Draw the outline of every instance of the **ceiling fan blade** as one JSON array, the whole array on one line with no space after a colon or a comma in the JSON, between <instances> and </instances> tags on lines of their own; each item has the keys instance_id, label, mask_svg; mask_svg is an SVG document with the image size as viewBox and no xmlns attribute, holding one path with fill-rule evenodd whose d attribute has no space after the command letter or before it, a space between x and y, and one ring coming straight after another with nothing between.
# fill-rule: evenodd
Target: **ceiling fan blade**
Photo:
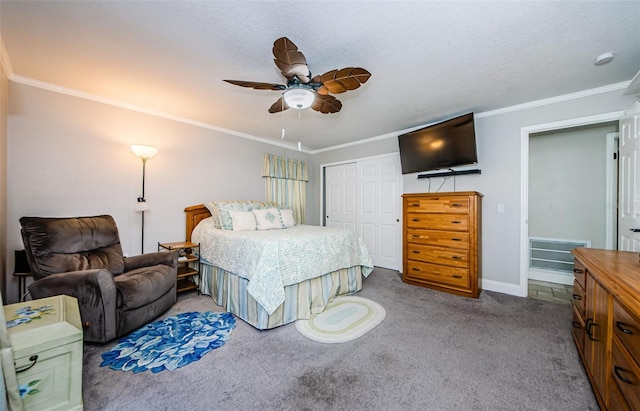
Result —
<instances>
[{"instance_id":1,"label":"ceiling fan blade","mask_svg":"<svg viewBox=\"0 0 640 411\"><path fill-rule=\"evenodd\" d=\"M367 82L371 75L367 70L359 67L350 67L337 70L333 70L313 78L311 82L323 84L316 92L320 94L325 94L328 92L335 94L341 93L359 88L363 84Z\"/></svg>"},{"instance_id":2,"label":"ceiling fan blade","mask_svg":"<svg viewBox=\"0 0 640 411\"><path fill-rule=\"evenodd\" d=\"M223 80L223 81L239 86L251 88L261 90L282 90L286 89L286 86L278 84L271 83L253 82L248 81L230 80Z\"/></svg>"},{"instance_id":3,"label":"ceiling fan blade","mask_svg":"<svg viewBox=\"0 0 640 411\"><path fill-rule=\"evenodd\" d=\"M315 99L311 107L313 110L318 111L324 114L335 113L341 111L342 103L334 97L329 95L316 95Z\"/></svg>"},{"instance_id":4,"label":"ceiling fan blade","mask_svg":"<svg viewBox=\"0 0 640 411\"><path fill-rule=\"evenodd\" d=\"M288 109L289 107L288 105L284 103L283 97L281 97L268 109L269 113L277 113Z\"/></svg>"},{"instance_id":5,"label":"ceiling fan blade","mask_svg":"<svg viewBox=\"0 0 640 411\"><path fill-rule=\"evenodd\" d=\"M292 80L296 75L302 84L307 84L310 80L310 72L304 55L298 50L297 46L286 37L283 37L276 40L273 47L274 62L281 71L283 76L289 80Z\"/></svg>"}]
</instances>

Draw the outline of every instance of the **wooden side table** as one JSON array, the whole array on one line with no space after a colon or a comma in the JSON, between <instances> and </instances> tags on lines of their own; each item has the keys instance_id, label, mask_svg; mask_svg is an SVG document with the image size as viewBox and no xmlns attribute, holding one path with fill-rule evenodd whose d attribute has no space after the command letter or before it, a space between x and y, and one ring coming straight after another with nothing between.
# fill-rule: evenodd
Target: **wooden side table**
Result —
<instances>
[{"instance_id":1,"label":"wooden side table","mask_svg":"<svg viewBox=\"0 0 640 411\"><path fill-rule=\"evenodd\" d=\"M200 281L200 261L199 250L200 244L196 243L181 241L183 242L174 242L158 243L158 251L164 250L179 250L177 281L177 291L178 293L195 289L198 289ZM194 281L194 277L198 277L198 282Z\"/></svg>"},{"instance_id":2,"label":"wooden side table","mask_svg":"<svg viewBox=\"0 0 640 411\"><path fill-rule=\"evenodd\" d=\"M13 276L18 278L19 284L19 301L21 302L25 301L26 293L27 293L26 286L26 282L27 278L32 276L28 262L25 250L15 250L14 269Z\"/></svg>"}]
</instances>

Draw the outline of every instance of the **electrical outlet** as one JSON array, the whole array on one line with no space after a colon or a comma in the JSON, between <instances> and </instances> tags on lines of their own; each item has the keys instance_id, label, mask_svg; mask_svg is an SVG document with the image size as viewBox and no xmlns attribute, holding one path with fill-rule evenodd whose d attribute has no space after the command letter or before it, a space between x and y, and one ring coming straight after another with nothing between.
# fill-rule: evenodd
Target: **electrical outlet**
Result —
<instances>
[{"instance_id":1,"label":"electrical outlet","mask_svg":"<svg viewBox=\"0 0 640 411\"><path fill-rule=\"evenodd\" d=\"M505 213L505 209L504 204L497 204L496 211L498 214L502 214Z\"/></svg>"}]
</instances>

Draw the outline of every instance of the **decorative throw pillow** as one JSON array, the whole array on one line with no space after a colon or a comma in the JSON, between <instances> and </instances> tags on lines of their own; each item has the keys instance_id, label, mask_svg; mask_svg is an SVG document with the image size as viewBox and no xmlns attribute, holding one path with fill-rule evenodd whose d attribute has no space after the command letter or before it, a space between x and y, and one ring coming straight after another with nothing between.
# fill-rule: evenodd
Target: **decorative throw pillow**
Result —
<instances>
[{"instance_id":1,"label":"decorative throw pillow","mask_svg":"<svg viewBox=\"0 0 640 411\"><path fill-rule=\"evenodd\" d=\"M295 224L295 220L293 214L293 210L289 209L280 209L280 214L282 225L285 228L293 227Z\"/></svg>"},{"instance_id":2,"label":"decorative throw pillow","mask_svg":"<svg viewBox=\"0 0 640 411\"><path fill-rule=\"evenodd\" d=\"M239 211L229 210L228 212L232 220L232 229L235 231L251 231L256 230L256 219L254 213L250 211Z\"/></svg>"},{"instance_id":3,"label":"decorative throw pillow","mask_svg":"<svg viewBox=\"0 0 640 411\"><path fill-rule=\"evenodd\" d=\"M218 209L216 204L212 201L211 202L207 202L203 204L209 211L210 212L216 228L221 228L220 218Z\"/></svg>"},{"instance_id":4,"label":"decorative throw pillow","mask_svg":"<svg viewBox=\"0 0 640 411\"><path fill-rule=\"evenodd\" d=\"M265 208L278 207L278 204L274 202L262 202L251 200L220 200L216 201L211 201L204 204L205 206L210 212L213 218L216 227L228 230L233 230L231 218L228 212L229 210L240 211L250 211L254 209L261 209Z\"/></svg>"},{"instance_id":5,"label":"decorative throw pillow","mask_svg":"<svg viewBox=\"0 0 640 411\"><path fill-rule=\"evenodd\" d=\"M265 209L252 210L256 218L257 226L257 230L282 229L282 224L280 220L280 214L278 208L269 208Z\"/></svg>"},{"instance_id":6,"label":"decorative throw pillow","mask_svg":"<svg viewBox=\"0 0 640 411\"><path fill-rule=\"evenodd\" d=\"M217 207L219 211L220 218L221 228L227 230L233 230L233 223L231 218L230 211L245 211L250 212L252 208L252 204L237 202L239 203L228 202L230 203L218 204Z\"/></svg>"}]
</instances>

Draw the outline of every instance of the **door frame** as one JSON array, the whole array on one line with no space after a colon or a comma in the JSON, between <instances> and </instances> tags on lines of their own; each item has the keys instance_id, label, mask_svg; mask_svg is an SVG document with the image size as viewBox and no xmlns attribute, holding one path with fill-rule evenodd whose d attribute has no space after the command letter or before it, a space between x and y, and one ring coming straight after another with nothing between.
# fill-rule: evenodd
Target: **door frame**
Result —
<instances>
[{"instance_id":1,"label":"door frame","mask_svg":"<svg viewBox=\"0 0 640 411\"><path fill-rule=\"evenodd\" d=\"M522 297L526 297L528 293L529 248L528 212L529 170L529 142L530 134L542 132L595 124L620 120L626 111L619 111L577 118L523 127L521 129L521 187L520 210L520 280L517 295Z\"/></svg>"},{"instance_id":2,"label":"door frame","mask_svg":"<svg viewBox=\"0 0 640 411\"><path fill-rule=\"evenodd\" d=\"M617 228L618 208L618 147L619 131L612 133L606 133L605 138L606 149L605 152L606 157L605 164L606 197L605 218L605 248L611 250L616 250L618 226Z\"/></svg>"}]
</instances>

